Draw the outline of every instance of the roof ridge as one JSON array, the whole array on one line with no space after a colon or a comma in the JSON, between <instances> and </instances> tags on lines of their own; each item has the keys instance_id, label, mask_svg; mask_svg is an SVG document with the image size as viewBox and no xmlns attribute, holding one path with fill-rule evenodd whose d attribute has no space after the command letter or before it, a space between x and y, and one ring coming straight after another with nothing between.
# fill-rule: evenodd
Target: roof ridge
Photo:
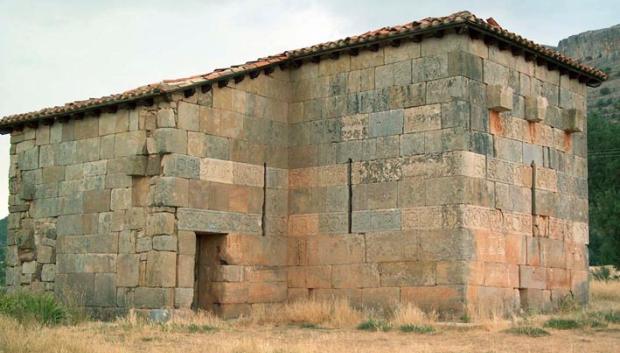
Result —
<instances>
[{"instance_id":1,"label":"roof ridge","mask_svg":"<svg viewBox=\"0 0 620 353\"><path fill-rule=\"evenodd\" d=\"M492 18L486 21L465 10L441 17L430 17L394 26L386 26L357 35L291 50L224 68L219 68L207 73L180 78L164 80L148 84L116 94L95 98L74 101L63 105L50 107L27 113L6 116L0 120L0 130L9 130L16 125L99 108L105 106L123 103L154 96L163 93L168 93L186 89L195 86L229 78L253 71L265 70L277 64L283 65L290 61L300 60L307 57L316 56L349 48L354 49L387 40L399 40L407 36L423 34L432 31L439 31L452 26L467 26L473 30L482 31L482 36L496 36L493 40L502 41L520 47L541 60L546 60L555 66L562 65L563 70L572 70L587 77L588 82L601 82L608 76L600 70L583 64L577 60L564 55L556 50L545 47L499 26Z\"/></svg>"}]
</instances>

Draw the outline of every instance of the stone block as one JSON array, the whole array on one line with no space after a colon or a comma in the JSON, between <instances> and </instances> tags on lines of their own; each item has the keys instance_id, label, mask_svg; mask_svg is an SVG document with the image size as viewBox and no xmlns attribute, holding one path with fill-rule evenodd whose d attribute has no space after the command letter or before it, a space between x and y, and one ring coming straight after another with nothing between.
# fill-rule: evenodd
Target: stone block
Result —
<instances>
[{"instance_id":1,"label":"stone block","mask_svg":"<svg viewBox=\"0 0 620 353\"><path fill-rule=\"evenodd\" d=\"M332 266L308 266L304 268L305 282L305 287L310 288L330 288L332 279Z\"/></svg>"},{"instance_id":2,"label":"stone block","mask_svg":"<svg viewBox=\"0 0 620 353\"><path fill-rule=\"evenodd\" d=\"M540 122L544 120L546 115L548 104L548 100L544 97L538 96L534 97L530 96L525 96L525 120L532 122Z\"/></svg>"},{"instance_id":3,"label":"stone block","mask_svg":"<svg viewBox=\"0 0 620 353\"><path fill-rule=\"evenodd\" d=\"M172 306L173 302L172 296L174 291L169 288L159 288L137 287L134 292L134 303L137 308L145 309L148 308L157 308L168 307Z\"/></svg>"},{"instance_id":4,"label":"stone block","mask_svg":"<svg viewBox=\"0 0 620 353\"><path fill-rule=\"evenodd\" d=\"M155 287L174 287L176 283L176 263L177 257L175 253L170 252L150 251L147 256L146 277L146 282L148 286Z\"/></svg>"},{"instance_id":5,"label":"stone block","mask_svg":"<svg viewBox=\"0 0 620 353\"><path fill-rule=\"evenodd\" d=\"M549 295L549 291L541 289L529 288L520 288L519 291L520 304L522 309L530 311L548 311L551 307L551 299Z\"/></svg>"},{"instance_id":6,"label":"stone block","mask_svg":"<svg viewBox=\"0 0 620 353\"><path fill-rule=\"evenodd\" d=\"M179 255L177 263L177 287L187 287L192 288L194 285L194 267L195 259L193 255Z\"/></svg>"},{"instance_id":7,"label":"stone block","mask_svg":"<svg viewBox=\"0 0 620 353\"><path fill-rule=\"evenodd\" d=\"M372 137L396 135L402 134L403 128L403 110L391 110L377 113L371 113L369 117L369 136Z\"/></svg>"},{"instance_id":8,"label":"stone block","mask_svg":"<svg viewBox=\"0 0 620 353\"><path fill-rule=\"evenodd\" d=\"M414 304L423 310L437 310L448 314L451 312L462 312L464 303L464 290L462 286L451 286L446 285L442 286L432 286L410 287L405 287L401 288L401 302Z\"/></svg>"},{"instance_id":9,"label":"stone block","mask_svg":"<svg viewBox=\"0 0 620 353\"><path fill-rule=\"evenodd\" d=\"M177 237L175 236L163 235L153 236L153 245L152 245L154 250L167 251L177 251Z\"/></svg>"},{"instance_id":10,"label":"stone block","mask_svg":"<svg viewBox=\"0 0 620 353\"><path fill-rule=\"evenodd\" d=\"M364 255L363 244L363 237L359 235L349 234L350 235L326 236L317 236L308 238L307 242L308 264L311 265L350 264L363 262Z\"/></svg>"},{"instance_id":11,"label":"stone block","mask_svg":"<svg viewBox=\"0 0 620 353\"><path fill-rule=\"evenodd\" d=\"M470 127L470 106L469 102L459 101L450 102L441 104L441 128L445 129L457 127L468 128Z\"/></svg>"},{"instance_id":12,"label":"stone block","mask_svg":"<svg viewBox=\"0 0 620 353\"><path fill-rule=\"evenodd\" d=\"M116 306L116 274L112 273L96 273L95 276L95 296L94 301L95 305L99 306L106 307Z\"/></svg>"},{"instance_id":13,"label":"stone block","mask_svg":"<svg viewBox=\"0 0 620 353\"><path fill-rule=\"evenodd\" d=\"M585 127L585 111L578 109L572 108L570 109L563 109L562 112L564 123L565 121L564 131L570 133L583 132Z\"/></svg>"},{"instance_id":14,"label":"stone block","mask_svg":"<svg viewBox=\"0 0 620 353\"><path fill-rule=\"evenodd\" d=\"M200 131L199 107L198 105L182 101L178 101L178 127L185 130L192 131Z\"/></svg>"},{"instance_id":15,"label":"stone block","mask_svg":"<svg viewBox=\"0 0 620 353\"><path fill-rule=\"evenodd\" d=\"M76 151L75 160L78 162L85 162L96 161L100 159L100 140L99 137L82 140L78 140L76 143Z\"/></svg>"},{"instance_id":16,"label":"stone block","mask_svg":"<svg viewBox=\"0 0 620 353\"><path fill-rule=\"evenodd\" d=\"M482 81L483 61L481 57L462 51L459 50L455 51L448 52L448 60L447 67L449 76L464 76L474 80Z\"/></svg>"},{"instance_id":17,"label":"stone block","mask_svg":"<svg viewBox=\"0 0 620 353\"><path fill-rule=\"evenodd\" d=\"M216 302L222 304L235 304L246 303L248 300L249 292L248 283L242 282L213 282L211 288L213 297Z\"/></svg>"},{"instance_id":18,"label":"stone block","mask_svg":"<svg viewBox=\"0 0 620 353\"><path fill-rule=\"evenodd\" d=\"M380 287L378 288L365 288L361 290L361 299L362 303L365 307L386 309L394 306L399 302L400 294L400 288Z\"/></svg>"},{"instance_id":19,"label":"stone block","mask_svg":"<svg viewBox=\"0 0 620 353\"><path fill-rule=\"evenodd\" d=\"M157 111L157 127L160 128L172 128L176 127L176 122L174 110L171 108L162 108Z\"/></svg>"},{"instance_id":20,"label":"stone block","mask_svg":"<svg viewBox=\"0 0 620 353\"><path fill-rule=\"evenodd\" d=\"M287 289L286 287L286 283L262 283L259 282L255 283L250 283L248 286L248 303L280 303L286 300L287 295L286 294Z\"/></svg>"},{"instance_id":21,"label":"stone block","mask_svg":"<svg viewBox=\"0 0 620 353\"><path fill-rule=\"evenodd\" d=\"M135 254L119 254L117 258L116 269L116 275L117 273L116 282L117 286L122 287L134 287L138 286L139 280L139 274L140 266L139 255Z\"/></svg>"},{"instance_id":22,"label":"stone block","mask_svg":"<svg viewBox=\"0 0 620 353\"><path fill-rule=\"evenodd\" d=\"M408 108L404 110L404 133L423 131L427 131L441 129L441 104L431 104L417 107Z\"/></svg>"},{"instance_id":23,"label":"stone block","mask_svg":"<svg viewBox=\"0 0 620 353\"><path fill-rule=\"evenodd\" d=\"M156 179L155 183L151 189L152 204L155 206L186 207L188 204L188 196L189 188L188 190L189 183L187 179L171 177L161 177Z\"/></svg>"},{"instance_id":24,"label":"stone block","mask_svg":"<svg viewBox=\"0 0 620 353\"><path fill-rule=\"evenodd\" d=\"M121 189L113 189L111 192L111 204L110 208L114 211L119 210L126 210L132 207L132 190L129 188L123 188Z\"/></svg>"},{"instance_id":25,"label":"stone block","mask_svg":"<svg viewBox=\"0 0 620 353\"><path fill-rule=\"evenodd\" d=\"M194 255L196 252L196 236L194 232L188 231L178 231L178 253L181 255Z\"/></svg>"},{"instance_id":26,"label":"stone block","mask_svg":"<svg viewBox=\"0 0 620 353\"><path fill-rule=\"evenodd\" d=\"M231 184L233 183L234 177L233 167L234 165L232 161L228 161L215 159L201 159L200 164L200 180L212 181L220 183Z\"/></svg>"},{"instance_id":27,"label":"stone block","mask_svg":"<svg viewBox=\"0 0 620 353\"><path fill-rule=\"evenodd\" d=\"M442 103L451 101L457 99L461 99L468 100L470 95L469 84L468 78L461 76L457 76L455 77L451 77L434 80L427 83L426 94L426 104Z\"/></svg>"},{"instance_id":28,"label":"stone block","mask_svg":"<svg viewBox=\"0 0 620 353\"><path fill-rule=\"evenodd\" d=\"M422 82L401 86L392 86L382 90L383 94L381 95L382 101L387 94L387 107L384 109L391 109L406 108L416 106L424 105L426 100L426 84ZM383 103L382 105L382 111L383 109Z\"/></svg>"},{"instance_id":29,"label":"stone block","mask_svg":"<svg viewBox=\"0 0 620 353\"><path fill-rule=\"evenodd\" d=\"M56 265L54 264L46 264L42 266L41 276L41 280L45 282L52 282L55 280L56 270Z\"/></svg>"},{"instance_id":30,"label":"stone block","mask_svg":"<svg viewBox=\"0 0 620 353\"><path fill-rule=\"evenodd\" d=\"M352 215L352 231L356 233L359 232L380 231L401 230L401 212L397 209L393 209L391 210L363 211L354 211Z\"/></svg>"},{"instance_id":31,"label":"stone block","mask_svg":"<svg viewBox=\"0 0 620 353\"><path fill-rule=\"evenodd\" d=\"M412 68L411 61L407 60L408 61L403 61L376 67L375 70L375 88L381 88L393 86L400 86L407 85L411 83Z\"/></svg>"},{"instance_id":32,"label":"stone block","mask_svg":"<svg viewBox=\"0 0 620 353\"><path fill-rule=\"evenodd\" d=\"M168 128L161 128L154 131L155 147L156 153L164 154L167 153L178 153L183 154L187 153L188 135L186 131L178 129Z\"/></svg>"},{"instance_id":33,"label":"stone block","mask_svg":"<svg viewBox=\"0 0 620 353\"><path fill-rule=\"evenodd\" d=\"M521 265L519 268L519 288L547 289L547 272L546 268L540 267L529 266Z\"/></svg>"},{"instance_id":34,"label":"stone block","mask_svg":"<svg viewBox=\"0 0 620 353\"><path fill-rule=\"evenodd\" d=\"M332 266L332 284L333 288L368 288L379 287L380 281L380 276L379 269L377 264L352 264L350 265L336 265Z\"/></svg>"},{"instance_id":35,"label":"stone block","mask_svg":"<svg viewBox=\"0 0 620 353\"><path fill-rule=\"evenodd\" d=\"M174 293L174 298L175 308L182 309L190 309L192 305L193 301L194 293L194 287L190 288L175 288Z\"/></svg>"},{"instance_id":36,"label":"stone block","mask_svg":"<svg viewBox=\"0 0 620 353\"><path fill-rule=\"evenodd\" d=\"M432 262L393 262L389 263L383 263L379 264L380 282L382 287L422 286L431 286L436 284L436 264Z\"/></svg>"},{"instance_id":37,"label":"stone block","mask_svg":"<svg viewBox=\"0 0 620 353\"><path fill-rule=\"evenodd\" d=\"M407 261L416 261L419 257L418 249L420 244L419 239L413 232L383 232L365 235L366 253L366 260L371 263L380 262Z\"/></svg>"},{"instance_id":38,"label":"stone block","mask_svg":"<svg viewBox=\"0 0 620 353\"><path fill-rule=\"evenodd\" d=\"M513 108L513 92L512 88L506 86L500 85L488 85L487 88L487 103L488 108L494 111L500 112L507 111L511 111Z\"/></svg>"},{"instance_id":39,"label":"stone block","mask_svg":"<svg viewBox=\"0 0 620 353\"><path fill-rule=\"evenodd\" d=\"M110 211L111 197L111 190L92 190L90 191L85 191L84 194L83 208L85 213L93 213L106 212Z\"/></svg>"},{"instance_id":40,"label":"stone block","mask_svg":"<svg viewBox=\"0 0 620 353\"><path fill-rule=\"evenodd\" d=\"M146 131L139 130L135 131L115 134L115 157L124 157L129 156L142 155L146 153Z\"/></svg>"},{"instance_id":41,"label":"stone block","mask_svg":"<svg viewBox=\"0 0 620 353\"><path fill-rule=\"evenodd\" d=\"M200 176L200 158L179 154L168 154L162 157L162 176L169 177L178 177L190 179L198 179Z\"/></svg>"},{"instance_id":42,"label":"stone block","mask_svg":"<svg viewBox=\"0 0 620 353\"><path fill-rule=\"evenodd\" d=\"M174 234L175 228L175 219L174 214L168 213L156 213L150 214L147 218L147 235L167 235ZM176 249L176 243L175 246Z\"/></svg>"}]
</instances>

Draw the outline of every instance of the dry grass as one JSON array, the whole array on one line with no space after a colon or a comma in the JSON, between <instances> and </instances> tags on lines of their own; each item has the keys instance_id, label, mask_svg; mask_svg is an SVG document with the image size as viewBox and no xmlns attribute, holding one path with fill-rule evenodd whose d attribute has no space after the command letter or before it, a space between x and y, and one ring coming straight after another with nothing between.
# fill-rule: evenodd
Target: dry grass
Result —
<instances>
[{"instance_id":1,"label":"dry grass","mask_svg":"<svg viewBox=\"0 0 620 353\"><path fill-rule=\"evenodd\" d=\"M434 324L438 319L438 314L435 312L427 313L423 311L414 305L410 304L402 305L397 307L390 321L393 326L398 327L405 325L427 325Z\"/></svg>"},{"instance_id":2,"label":"dry grass","mask_svg":"<svg viewBox=\"0 0 620 353\"><path fill-rule=\"evenodd\" d=\"M620 281L591 281L590 286L591 294L593 302L608 301L620 303Z\"/></svg>"},{"instance_id":3,"label":"dry grass","mask_svg":"<svg viewBox=\"0 0 620 353\"><path fill-rule=\"evenodd\" d=\"M389 332L370 332L355 330L355 326L375 314L352 308L344 301L327 302L310 301L292 303L274 307L259 307L251 317L225 321L206 313L179 312L166 324L150 324L134 313L112 323L86 322L77 325L49 328L38 326L23 326L11 319L0 316L0 353L47 352L53 353L110 352L114 353L138 352L195 353L201 352L236 353L338 353L342 352L365 353L382 353L404 351L431 353L463 353L472 352L495 353L544 353L615 352L620 344L620 324L610 324L605 328L581 328L573 330L549 330L550 335L540 339L532 335L515 335L505 328L524 324L539 328L550 316L538 316L519 318L505 318L501 307L477 309L471 317L489 323L483 327L464 330L459 327L442 326L434 335L419 335L401 332L395 329ZM601 283L593 282L592 287L592 310L620 308L620 282ZM404 325L438 325L436 313L426 314L411 304L396 309L389 320L394 328ZM588 313L579 310L571 313L564 313L562 317L582 317ZM303 329L300 324L313 324L324 329Z\"/></svg>"}]
</instances>

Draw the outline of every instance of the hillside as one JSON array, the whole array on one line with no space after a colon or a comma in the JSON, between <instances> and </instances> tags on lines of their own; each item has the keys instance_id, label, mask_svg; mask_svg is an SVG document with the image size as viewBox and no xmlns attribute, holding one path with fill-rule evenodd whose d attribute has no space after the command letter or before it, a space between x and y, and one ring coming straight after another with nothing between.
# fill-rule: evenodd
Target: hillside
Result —
<instances>
[{"instance_id":1,"label":"hillside","mask_svg":"<svg viewBox=\"0 0 620 353\"><path fill-rule=\"evenodd\" d=\"M597 88L590 88L588 94L588 108L591 113L596 112L601 114L601 116L620 122L620 24L608 28L586 32L574 35L560 41L557 47L558 50L589 65L595 66L603 70L609 75L609 79Z\"/></svg>"},{"instance_id":2,"label":"hillside","mask_svg":"<svg viewBox=\"0 0 620 353\"><path fill-rule=\"evenodd\" d=\"M586 32L571 36L559 42L557 49L587 64L602 68L610 78L599 87L588 89L588 171L590 234L590 263L594 265L613 264L620 268L620 212L620 205L617 201L620 197L620 24L608 28Z\"/></svg>"}]
</instances>

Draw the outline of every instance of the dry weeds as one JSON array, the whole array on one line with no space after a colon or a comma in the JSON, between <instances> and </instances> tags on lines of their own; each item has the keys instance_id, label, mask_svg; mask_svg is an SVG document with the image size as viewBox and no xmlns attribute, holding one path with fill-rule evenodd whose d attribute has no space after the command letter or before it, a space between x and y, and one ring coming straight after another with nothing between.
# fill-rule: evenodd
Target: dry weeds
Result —
<instances>
[{"instance_id":1,"label":"dry weeds","mask_svg":"<svg viewBox=\"0 0 620 353\"><path fill-rule=\"evenodd\" d=\"M435 353L441 352L526 353L542 352L546 353L615 352L620 344L620 324L611 324L603 329L550 330L551 335L543 338L514 335L502 331L518 322L541 328L548 316L505 319L500 308L480 310L480 319L487 324L464 330L458 326L450 327L436 323L437 315L424 313L414 306L408 305L397 308L389 319L394 328L404 324L437 326L439 331L433 335L417 335L393 330L389 332L369 332L356 330L354 326L368 318L369 313L352 308L343 300L331 303L311 301L292 303L280 306L275 310L265 307L257 309L252 317L224 321L208 313L179 312L166 324L150 324L134 313L114 322L86 322L71 326L50 328L35 326L26 327L9 318L0 317L0 353L51 352L75 353L88 352L110 352L114 353L137 352L195 353L200 352L239 353L310 353L351 352L355 353L412 352ZM620 282L592 282L592 310L620 308ZM584 314L582 310L563 315L577 317Z\"/></svg>"}]
</instances>

